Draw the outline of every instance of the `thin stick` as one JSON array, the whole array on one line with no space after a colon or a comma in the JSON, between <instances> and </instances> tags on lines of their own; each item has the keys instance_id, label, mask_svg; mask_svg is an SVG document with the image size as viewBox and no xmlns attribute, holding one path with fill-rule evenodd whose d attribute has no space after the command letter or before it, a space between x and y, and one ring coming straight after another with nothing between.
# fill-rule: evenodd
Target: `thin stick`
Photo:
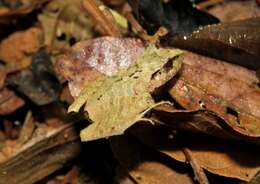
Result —
<instances>
[{"instance_id":1,"label":"thin stick","mask_svg":"<svg viewBox=\"0 0 260 184\"><path fill-rule=\"evenodd\" d=\"M101 25L104 30L105 34L111 36L116 37L120 37L122 36L119 30L111 20L106 17L98 7L94 0L84 0L83 2L83 6L87 11L90 15L91 16Z\"/></svg>"},{"instance_id":2,"label":"thin stick","mask_svg":"<svg viewBox=\"0 0 260 184\"><path fill-rule=\"evenodd\" d=\"M224 0L206 0L208 1L204 1L200 3L198 3L196 7L201 10L208 8L210 6L212 6L216 4L224 2Z\"/></svg>"},{"instance_id":3,"label":"thin stick","mask_svg":"<svg viewBox=\"0 0 260 184\"><path fill-rule=\"evenodd\" d=\"M196 180L201 184L209 184L209 182L206 175L203 170L197 162L195 158L192 156L192 152L187 148L183 148L183 151L185 155L187 160L190 164L194 172L195 177L195 181Z\"/></svg>"},{"instance_id":4,"label":"thin stick","mask_svg":"<svg viewBox=\"0 0 260 184\"><path fill-rule=\"evenodd\" d=\"M27 113L19 136L18 141L22 144L26 143L31 137L33 134L35 127L34 120L32 114L31 110L30 112L29 110Z\"/></svg>"},{"instance_id":5,"label":"thin stick","mask_svg":"<svg viewBox=\"0 0 260 184\"><path fill-rule=\"evenodd\" d=\"M136 30L139 37L145 41L149 42L154 44L158 42L160 38L161 37L167 34L168 32L168 30L166 28L162 27L159 28L157 32L153 35L152 36L147 34L147 33L143 28L138 22L135 18L132 13L128 12L126 15L127 20L128 20L132 27Z\"/></svg>"}]
</instances>

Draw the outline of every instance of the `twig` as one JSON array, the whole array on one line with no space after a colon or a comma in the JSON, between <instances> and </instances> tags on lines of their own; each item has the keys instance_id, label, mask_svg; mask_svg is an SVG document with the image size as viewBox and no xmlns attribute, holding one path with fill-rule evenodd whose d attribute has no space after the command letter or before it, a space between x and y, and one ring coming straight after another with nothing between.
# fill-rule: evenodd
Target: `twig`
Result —
<instances>
[{"instance_id":1,"label":"twig","mask_svg":"<svg viewBox=\"0 0 260 184\"><path fill-rule=\"evenodd\" d=\"M202 2L197 4L196 7L201 10L205 9L216 4L224 2L224 0L206 0L208 1L204 1Z\"/></svg>"},{"instance_id":2,"label":"twig","mask_svg":"<svg viewBox=\"0 0 260 184\"><path fill-rule=\"evenodd\" d=\"M83 2L83 6L92 17L94 19L101 25L104 30L105 34L111 36L116 37L120 37L122 36L119 29L117 28L113 22L112 23L110 18L109 20L98 7L94 0L84 0Z\"/></svg>"},{"instance_id":3,"label":"twig","mask_svg":"<svg viewBox=\"0 0 260 184\"><path fill-rule=\"evenodd\" d=\"M18 141L22 144L26 143L31 137L33 133L35 127L34 122L33 115L32 117L32 113L33 112L29 111L27 113L19 136Z\"/></svg>"},{"instance_id":4,"label":"twig","mask_svg":"<svg viewBox=\"0 0 260 184\"><path fill-rule=\"evenodd\" d=\"M148 43L152 43L154 44L158 42L159 38L167 34L168 32L168 30L166 28L162 27L159 28L157 32L153 35L152 36L147 34L147 33L143 28L138 22L135 18L131 12L128 12L126 15L127 20L128 20L132 27L136 30L139 37L145 41L150 42Z\"/></svg>"},{"instance_id":5,"label":"twig","mask_svg":"<svg viewBox=\"0 0 260 184\"><path fill-rule=\"evenodd\" d=\"M203 170L199 165L196 160L192 155L192 152L187 148L183 148L183 151L187 160L190 164L193 170L195 176L195 180L196 180L201 184L209 184L209 182L206 175Z\"/></svg>"}]
</instances>

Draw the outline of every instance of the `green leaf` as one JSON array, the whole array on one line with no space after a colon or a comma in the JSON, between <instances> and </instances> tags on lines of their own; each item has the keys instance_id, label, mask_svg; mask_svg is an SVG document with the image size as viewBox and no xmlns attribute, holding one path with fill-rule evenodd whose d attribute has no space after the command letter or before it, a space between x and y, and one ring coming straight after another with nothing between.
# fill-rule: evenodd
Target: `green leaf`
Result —
<instances>
[{"instance_id":1,"label":"green leaf","mask_svg":"<svg viewBox=\"0 0 260 184\"><path fill-rule=\"evenodd\" d=\"M78 112L81 107L85 104L84 110L87 111L89 118L93 123L83 130L81 132L81 140L86 141L93 140L110 136L123 134L124 131L138 121L142 119L145 113L156 105L150 93L156 88L164 84L176 74L180 68L182 62L179 56L181 55L182 51L174 49L156 49L155 47L151 46L144 51L143 55L138 58L136 62L127 69L119 71L116 76L109 77L104 75L89 83L82 91L80 95L69 108L69 112Z\"/></svg>"}]
</instances>

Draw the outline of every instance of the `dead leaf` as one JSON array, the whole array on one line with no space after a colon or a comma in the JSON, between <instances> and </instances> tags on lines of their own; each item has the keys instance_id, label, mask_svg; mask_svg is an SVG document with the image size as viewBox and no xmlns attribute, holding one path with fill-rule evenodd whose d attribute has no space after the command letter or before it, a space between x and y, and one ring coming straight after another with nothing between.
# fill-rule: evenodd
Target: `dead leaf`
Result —
<instances>
[{"instance_id":1,"label":"dead leaf","mask_svg":"<svg viewBox=\"0 0 260 184\"><path fill-rule=\"evenodd\" d=\"M143 45L141 41L137 39L129 38L102 37L86 41L77 43L72 49L71 53L61 56L58 60L56 64L56 68L59 74L69 81L69 85L70 91L73 97L77 97L82 89L87 85L89 81L93 80L102 74L110 76L115 75L120 69L124 69L134 62L136 58L142 54L143 50Z\"/></svg>"},{"instance_id":2,"label":"dead leaf","mask_svg":"<svg viewBox=\"0 0 260 184\"><path fill-rule=\"evenodd\" d=\"M227 130L221 126L221 125L225 124L223 120L220 118L214 115L213 113L202 110L197 111L191 110L176 109L176 108L168 104L163 104L154 108L154 114L151 118L158 122L165 124L166 124L174 129L179 130L181 130L187 132L197 133L201 133L221 138L230 139L240 140L241 139L246 140L251 142L255 142L253 140L242 137L241 137L234 135L234 133Z\"/></svg>"},{"instance_id":3,"label":"dead leaf","mask_svg":"<svg viewBox=\"0 0 260 184\"><path fill-rule=\"evenodd\" d=\"M0 64L0 91L4 86L5 81L6 77L6 68Z\"/></svg>"},{"instance_id":4,"label":"dead leaf","mask_svg":"<svg viewBox=\"0 0 260 184\"><path fill-rule=\"evenodd\" d=\"M142 184L192 184L193 182L191 178L189 177L188 173L183 172L177 169L176 165L170 163L165 160L163 160L161 156L150 150L143 145L139 143L134 139L126 136L122 137L117 137L111 138L111 146L116 158L117 158L122 166L126 168L131 176L135 179L137 183Z\"/></svg>"},{"instance_id":5,"label":"dead leaf","mask_svg":"<svg viewBox=\"0 0 260 184\"><path fill-rule=\"evenodd\" d=\"M220 21L225 22L231 22L233 21L246 19L254 17L260 17L260 9L255 0L249 0L243 1L239 0L241 1L225 1L222 3L214 6L209 9L208 12L213 15L220 19ZM237 13L238 11L239 13L239 14Z\"/></svg>"},{"instance_id":6,"label":"dead leaf","mask_svg":"<svg viewBox=\"0 0 260 184\"><path fill-rule=\"evenodd\" d=\"M4 141L6 140L6 136L4 131L0 130L0 144Z\"/></svg>"},{"instance_id":7,"label":"dead leaf","mask_svg":"<svg viewBox=\"0 0 260 184\"><path fill-rule=\"evenodd\" d=\"M186 162L186 158L182 148L186 147L190 149L194 158L195 158L200 166L210 172L219 175L228 177L235 178L245 181L250 181L257 173L260 169L260 162L258 158L260 151L257 146L250 146L240 142L212 139L203 137L201 138L194 135L189 136L185 135L175 135L171 130L164 126L158 125L157 126L146 124L138 124L129 130L131 134L135 136L144 143L173 158L177 160L182 162Z\"/></svg>"},{"instance_id":8,"label":"dead leaf","mask_svg":"<svg viewBox=\"0 0 260 184\"><path fill-rule=\"evenodd\" d=\"M7 89L8 88L3 88L5 89L0 90L0 114L3 115L11 114L12 113L24 105L24 103L23 99L22 99L17 96L16 96L14 92Z\"/></svg>"},{"instance_id":9,"label":"dead leaf","mask_svg":"<svg viewBox=\"0 0 260 184\"><path fill-rule=\"evenodd\" d=\"M260 67L260 54L260 17L243 20L218 24L204 27L193 33L188 35L181 35L174 37L170 40L170 45L178 48L185 49L208 56L220 59L224 61L243 66L252 70L258 70Z\"/></svg>"},{"instance_id":10,"label":"dead leaf","mask_svg":"<svg viewBox=\"0 0 260 184\"><path fill-rule=\"evenodd\" d=\"M69 161L76 157L79 153L81 148L80 147L79 137L77 135L75 128L72 124L63 124L62 126L54 128L42 125L42 126L37 128L33 135L32 139L25 144L14 150L8 159L0 163L0 184L17 184L15 183L24 184L29 184L37 182L61 168ZM9 148L8 149L14 148L14 145Z\"/></svg>"},{"instance_id":11,"label":"dead leaf","mask_svg":"<svg viewBox=\"0 0 260 184\"><path fill-rule=\"evenodd\" d=\"M69 88L67 84L63 89L60 96L60 101L65 102L69 104L72 104L74 100L74 99L71 94Z\"/></svg>"},{"instance_id":12,"label":"dead leaf","mask_svg":"<svg viewBox=\"0 0 260 184\"><path fill-rule=\"evenodd\" d=\"M200 55L188 52L185 54L185 58L184 63L197 67L201 68L204 70L223 75L225 74L231 78L237 79L249 84L249 85L254 84L256 84L260 82L258 78L256 76L256 72L251 70L246 69L246 68L235 65L230 65L229 63L223 62L223 61L207 57L204 57Z\"/></svg>"},{"instance_id":13,"label":"dead leaf","mask_svg":"<svg viewBox=\"0 0 260 184\"><path fill-rule=\"evenodd\" d=\"M0 59L6 64L6 68L8 72L10 72L20 70L25 68L31 64L31 55L35 53L42 45L43 37L43 33L41 29L33 27L25 31L17 32L14 33L7 38L2 41L0 45Z\"/></svg>"},{"instance_id":14,"label":"dead leaf","mask_svg":"<svg viewBox=\"0 0 260 184\"><path fill-rule=\"evenodd\" d=\"M47 46L55 48L63 48L71 46L76 42L91 38L94 35L92 30L93 24L86 13L82 10L81 6L82 0L76 0L73 1L69 0L56 0L51 2L43 9L43 13L39 14L38 18L43 28L44 32L44 42Z\"/></svg>"},{"instance_id":15,"label":"dead leaf","mask_svg":"<svg viewBox=\"0 0 260 184\"><path fill-rule=\"evenodd\" d=\"M8 16L21 15L29 13L35 9L39 8L40 7L45 3L51 0L27 0L13 1L7 0L7 3L9 3L10 8L5 7L3 10L1 7L0 16L3 17Z\"/></svg>"},{"instance_id":16,"label":"dead leaf","mask_svg":"<svg viewBox=\"0 0 260 184\"><path fill-rule=\"evenodd\" d=\"M45 105L55 101L58 99L61 91L61 86L55 74L50 58L49 53L45 49L41 49L36 53L32 56L32 63L29 68L20 71L9 75L7 79L8 84L13 87L21 93L25 95L32 100L35 104L40 105Z\"/></svg>"},{"instance_id":17,"label":"dead leaf","mask_svg":"<svg viewBox=\"0 0 260 184\"><path fill-rule=\"evenodd\" d=\"M213 112L227 122L227 125L238 133L251 137L258 137L260 128L260 113L259 109L260 95L260 90L258 86L252 82L257 80L254 76L254 72L252 72L250 76L250 71L244 72L244 75L248 75L248 78L253 79L248 82L244 82L245 78L242 80L236 78L231 75L229 77L229 72L225 72L225 70L221 69L217 72L205 70L203 67L198 67L193 65L185 64L184 63L180 77L171 89L170 93L177 102L186 109L195 110L208 110ZM219 67L214 60L211 67ZM233 65L229 63L229 68L233 68ZM242 69L241 72L242 72L247 69ZM232 71L231 69L226 69Z\"/></svg>"},{"instance_id":18,"label":"dead leaf","mask_svg":"<svg viewBox=\"0 0 260 184\"><path fill-rule=\"evenodd\" d=\"M4 143L3 147L0 150L0 154L2 154L3 155L2 160L0 158L0 166L1 164L2 163L8 159L20 148L21 148L22 145L15 140L6 140Z\"/></svg>"},{"instance_id":19,"label":"dead leaf","mask_svg":"<svg viewBox=\"0 0 260 184\"><path fill-rule=\"evenodd\" d=\"M81 140L86 141L117 135L123 134L125 130L143 118L144 114L156 105L150 93L155 89L166 83L169 80L177 73L181 66L181 61L178 56L181 55L182 51L174 49L157 49L152 46L145 50L142 56L138 57L135 63L128 68L120 71L114 76L107 76L103 75L88 83L86 87L82 90L80 95L69 108L68 112L78 112L83 105L86 104L84 110L88 113L88 117L93 123L83 130L81 132ZM167 69L163 67L167 65Z\"/></svg>"},{"instance_id":20,"label":"dead leaf","mask_svg":"<svg viewBox=\"0 0 260 184\"><path fill-rule=\"evenodd\" d=\"M80 172L80 168L76 166L74 166L65 176L63 182L64 183L77 184L78 182L78 180Z\"/></svg>"}]
</instances>

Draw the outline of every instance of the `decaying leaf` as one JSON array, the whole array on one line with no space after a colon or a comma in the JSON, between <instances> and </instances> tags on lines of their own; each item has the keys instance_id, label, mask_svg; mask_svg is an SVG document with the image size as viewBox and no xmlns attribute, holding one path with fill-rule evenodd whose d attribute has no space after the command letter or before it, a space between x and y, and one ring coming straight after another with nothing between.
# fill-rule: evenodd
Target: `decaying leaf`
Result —
<instances>
[{"instance_id":1,"label":"decaying leaf","mask_svg":"<svg viewBox=\"0 0 260 184\"><path fill-rule=\"evenodd\" d=\"M260 123L260 113L259 108L260 104L260 90L256 83L259 80L255 77L255 73L249 70L235 67L231 64L225 66L215 61L214 59L212 63L209 59L208 62L211 62L212 68L216 67L215 71L211 70L207 70L206 64L204 68L200 64L190 65L190 61L185 63L182 68L182 71L179 78L169 92L177 102L186 109L195 110L208 110L214 113L223 119L231 129L240 134L252 137L259 137ZM242 80L237 77L234 77L230 71L239 71L240 69L241 76L246 76ZM231 69L223 70L227 67ZM185 55L184 57L184 63L185 61ZM243 81L247 80L247 82Z\"/></svg>"},{"instance_id":2,"label":"decaying leaf","mask_svg":"<svg viewBox=\"0 0 260 184\"><path fill-rule=\"evenodd\" d=\"M40 21L44 31L44 35L45 39L44 41L45 45L56 48L68 47L79 41L91 38L93 35L92 29L93 25L88 16L81 7L82 0L73 0L75 1L67 0L56 0L52 1L44 8L43 13L38 16L39 21Z\"/></svg>"},{"instance_id":3,"label":"decaying leaf","mask_svg":"<svg viewBox=\"0 0 260 184\"><path fill-rule=\"evenodd\" d=\"M8 140L4 141L1 145L0 152L0 164L4 162L10 158L17 150L21 148L22 145L15 140Z\"/></svg>"},{"instance_id":4,"label":"decaying leaf","mask_svg":"<svg viewBox=\"0 0 260 184\"><path fill-rule=\"evenodd\" d=\"M260 107L260 7L257 0L93 0L0 0L0 165L0 184L21 184L44 183L53 184L70 183L161 184L258 184L260 180ZM206 56L183 51L177 49L185 49L198 52ZM217 57L223 60L212 59L205 56ZM205 4L211 4L206 8L201 8Z\"/></svg>"},{"instance_id":5,"label":"decaying leaf","mask_svg":"<svg viewBox=\"0 0 260 184\"><path fill-rule=\"evenodd\" d=\"M187 132L197 133L201 133L220 138L240 140L240 139L244 139L248 141L253 141L251 140L243 137L239 137L235 135L231 132L222 127L221 125L225 124L224 123L222 119L214 115L213 113L202 110L195 111L193 110L189 110L177 109L171 105L169 104L163 104L156 107L153 112L154 112L153 116L151 118L155 121L166 124L174 129L179 130L181 130Z\"/></svg>"},{"instance_id":6,"label":"decaying leaf","mask_svg":"<svg viewBox=\"0 0 260 184\"><path fill-rule=\"evenodd\" d=\"M28 184L35 183L59 169L66 163L77 156L80 151L80 145L79 138L76 132L75 127L71 124L64 124L55 128L44 125L42 127L38 127L34 133L33 138L24 145L18 144L17 149L15 149L7 160L0 163L0 184L14 184L18 183L23 184ZM8 150L14 148L14 146L9 146ZM14 145L16 143L11 143Z\"/></svg>"},{"instance_id":7,"label":"decaying leaf","mask_svg":"<svg viewBox=\"0 0 260 184\"><path fill-rule=\"evenodd\" d=\"M232 78L243 81L249 85L255 85L259 83L260 82L258 78L256 76L256 72L251 70L246 69L246 68L235 65L231 65L227 63L220 60L215 59L192 53L187 52L185 55L185 59L184 63L197 67L201 68L201 69L205 70L222 75L226 75L230 78Z\"/></svg>"},{"instance_id":8,"label":"decaying leaf","mask_svg":"<svg viewBox=\"0 0 260 184\"><path fill-rule=\"evenodd\" d=\"M215 16L221 20L221 22L231 22L233 21L246 19L254 17L260 17L260 9L255 0L248 0L246 1L224 1L224 2L212 7L208 10L210 14L214 15ZM237 13L238 11L239 13L239 14Z\"/></svg>"},{"instance_id":9,"label":"decaying leaf","mask_svg":"<svg viewBox=\"0 0 260 184\"><path fill-rule=\"evenodd\" d=\"M144 184L192 184L194 183L188 173L186 173L177 168L175 164L171 164L168 160L164 160L162 156L153 151L148 149L148 148L141 144L130 136L129 137L125 136L124 137L115 137L111 138L111 146L116 158L119 160L120 164L127 169L130 175L137 183Z\"/></svg>"},{"instance_id":10,"label":"decaying leaf","mask_svg":"<svg viewBox=\"0 0 260 184\"><path fill-rule=\"evenodd\" d=\"M0 88L1 90L4 86L5 81L6 77L7 72L6 74L6 68L4 67L5 66L0 64Z\"/></svg>"},{"instance_id":11,"label":"decaying leaf","mask_svg":"<svg viewBox=\"0 0 260 184\"><path fill-rule=\"evenodd\" d=\"M142 56L138 57L135 63L128 68L120 71L114 76L110 76L110 77L103 75L94 80L89 82L86 87L82 90L80 95L69 108L69 112L78 112L83 105L86 104L84 110L87 111L89 118L94 122L85 129L81 131L81 140L86 141L122 134L128 128L136 122L142 119L146 111L156 105L150 93L156 88L165 83L175 75L181 66L181 61L178 56L182 53L182 51L173 49L157 49L151 46L145 50ZM164 68L168 62L167 68Z\"/></svg>"},{"instance_id":12,"label":"decaying leaf","mask_svg":"<svg viewBox=\"0 0 260 184\"><path fill-rule=\"evenodd\" d=\"M43 34L42 30L38 28L33 27L25 31L17 32L16 32L11 35L7 38L2 41L0 45L0 59L7 65L6 67L9 72L14 71L20 70L25 68L31 64L31 55L33 54L42 46L43 42Z\"/></svg>"},{"instance_id":13,"label":"decaying leaf","mask_svg":"<svg viewBox=\"0 0 260 184\"><path fill-rule=\"evenodd\" d=\"M260 165L258 157L260 153L260 151L256 146L252 146L246 145L242 142L228 141L219 140L208 138L198 137L194 135L185 137L180 135L179 136L175 136L170 129L160 125L154 126L147 124L138 124L129 130L131 134L135 136L144 143L155 149L177 160L182 162L186 162L186 158L182 148L187 147L192 151L192 154L197 161L200 166L210 172L219 175L228 177L235 178L245 181L250 181L257 174L260 169Z\"/></svg>"},{"instance_id":14,"label":"decaying leaf","mask_svg":"<svg viewBox=\"0 0 260 184\"><path fill-rule=\"evenodd\" d=\"M98 77L101 73L109 76L114 75L121 69L127 68L143 51L143 45L141 41L137 39L126 38L102 37L86 41L77 43L72 49L71 53L60 57L57 62L56 67L58 73L62 75L65 79L69 81L69 86L72 96L77 97L81 91L88 82Z\"/></svg>"},{"instance_id":15,"label":"decaying leaf","mask_svg":"<svg viewBox=\"0 0 260 184\"><path fill-rule=\"evenodd\" d=\"M0 15L1 17L8 16L21 15L29 13L35 9L39 8L40 7L45 3L51 0L5 0L4 3L7 7L1 7L0 11Z\"/></svg>"},{"instance_id":16,"label":"decaying leaf","mask_svg":"<svg viewBox=\"0 0 260 184\"><path fill-rule=\"evenodd\" d=\"M45 49L40 49L37 53L33 55L32 59L32 63L29 68L20 71L9 75L7 79L7 83L15 88L21 93L22 93L32 100L36 104L41 105L45 105L52 102L58 100L61 89L61 86L56 77L50 60L50 56L48 54Z\"/></svg>"},{"instance_id":17,"label":"decaying leaf","mask_svg":"<svg viewBox=\"0 0 260 184\"><path fill-rule=\"evenodd\" d=\"M68 86L65 86L62 91L60 97L60 101L65 102L69 104L72 104L74 100L74 99L71 94Z\"/></svg>"},{"instance_id":18,"label":"decaying leaf","mask_svg":"<svg viewBox=\"0 0 260 184\"><path fill-rule=\"evenodd\" d=\"M24 100L17 96L16 96L14 92L9 90L6 88L0 90L0 115L5 115L13 113L16 110L24 105Z\"/></svg>"},{"instance_id":19,"label":"decaying leaf","mask_svg":"<svg viewBox=\"0 0 260 184\"><path fill-rule=\"evenodd\" d=\"M260 54L260 17L255 17L257 18L253 18L232 22L222 23L214 25L204 27L197 31L189 35L180 35L171 39L170 43L172 46L180 48L185 49L216 58L236 64L242 66L246 67L253 70L258 70L260 67Z\"/></svg>"}]
</instances>

